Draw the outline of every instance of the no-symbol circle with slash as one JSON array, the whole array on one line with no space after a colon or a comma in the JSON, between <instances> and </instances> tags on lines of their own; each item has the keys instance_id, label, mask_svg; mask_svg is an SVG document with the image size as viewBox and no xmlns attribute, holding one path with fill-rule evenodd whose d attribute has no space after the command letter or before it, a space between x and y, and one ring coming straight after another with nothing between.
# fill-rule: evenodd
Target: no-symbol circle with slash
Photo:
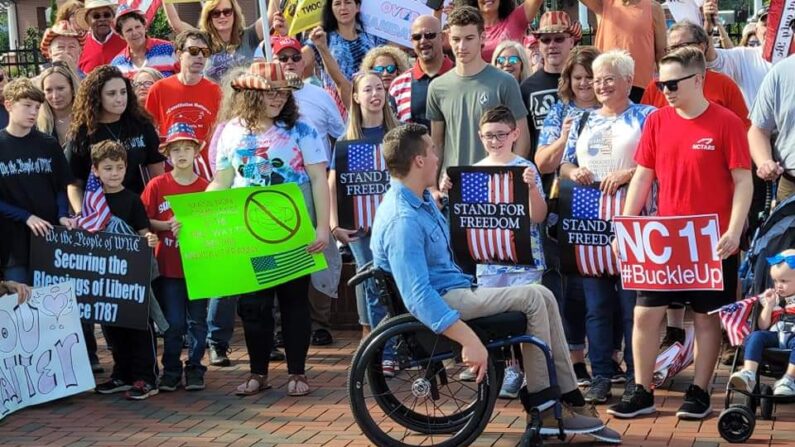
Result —
<instances>
[{"instance_id":1,"label":"no-symbol circle with slash","mask_svg":"<svg viewBox=\"0 0 795 447\"><path fill-rule=\"evenodd\" d=\"M244 221L247 229L253 237L265 243L274 244L287 241L297 233L301 223L301 218L297 204L289 195L280 191L270 190L262 190L250 194L246 199L244 206Z\"/></svg>"}]
</instances>

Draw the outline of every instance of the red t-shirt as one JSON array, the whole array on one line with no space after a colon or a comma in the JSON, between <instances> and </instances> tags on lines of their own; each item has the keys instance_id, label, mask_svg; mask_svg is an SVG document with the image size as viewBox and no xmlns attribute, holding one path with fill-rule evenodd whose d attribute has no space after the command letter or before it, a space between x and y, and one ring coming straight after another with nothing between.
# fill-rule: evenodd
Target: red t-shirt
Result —
<instances>
[{"instance_id":1,"label":"red t-shirt","mask_svg":"<svg viewBox=\"0 0 795 447\"><path fill-rule=\"evenodd\" d=\"M737 85L732 79L725 75L711 70L707 70L704 83L704 95L706 99L722 106L732 111L743 121L746 129L750 127L749 112L745 103L742 93ZM664 95L656 88L655 81L651 80L646 88L640 103L662 108L669 105Z\"/></svg>"},{"instance_id":2,"label":"red t-shirt","mask_svg":"<svg viewBox=\"0 0 795 447\"><path fill-rule=\"evenodd\" d=\"M97 66L109 64L113 58L121 52L127 47L127 43L115 32L111 32L107 40L103 43L98 42L90 31L86 37L78 65L79 69L87 75Z\"/></svg>"},{"instance_id":3,"label":"red t-shirt","mask_svg":"<svg viewBox=\"0 0 795 447\"><path fill-rule=\"evenodd\" d=\"M204 192L209 182L199 176L191 185L180 185L174 179L171 173L165 173L154 178L147 184L141 196L148 218L163 221L169 221L174 215L165 196L200 192ZM157 233L160 240L155 248L155 255L157 259L160 273L163 277L174 278L184 278L184 274L177 241L171 231L162 231Z\"/></svg>"},{"instance_id":4,"label":"red t-shirt","mask_svg":"<svg viewBox=\"0 0 795 447\"><path fill-rule=\"evenodd\" d=\"M686 119L678 115L673 107L668 106L658 110L647 117L635 159L638 165L654 170L659 184L658 211L660 216L681 216L718 213L721 235L727 230L731 214L734 185L731 169L751 169L751 158L745 130L741 120L731 111L711 102L705 112L695 119Z\"/></svg>"},{"instance_id":5,"label":"red t-shirt","mask_svg":"<svg viewBox=\"0 0 795 447\"><path fill-rule=\"evenodd\" d=\"M164 138L173 123L185 123L191 125L199 139L208 143L212 135L212 129L218 113L222 94L219 86L204 77L196 85L184 85L175 75L156 82L151 88L147 96L145 107L155 120L159 135ZM196 174L209 181L213 178L208 158L207 144L201 152L201 157L196 159L195 167ZM168 163L166 168L170 170Z\"/></svg>"}]
</instances>

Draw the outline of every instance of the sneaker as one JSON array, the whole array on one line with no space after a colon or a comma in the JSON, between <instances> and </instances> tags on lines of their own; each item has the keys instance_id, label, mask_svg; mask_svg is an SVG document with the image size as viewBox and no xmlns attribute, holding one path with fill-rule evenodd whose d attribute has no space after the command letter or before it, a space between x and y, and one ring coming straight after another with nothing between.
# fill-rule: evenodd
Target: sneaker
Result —
<instances>
[{"instance_id":1,"label":"sneaker","mask_svg":"<svg viewBox=\"0 0 795 447\"><path fill-rule=\"evenodd\" d=\"M619 363L614 360L612 360L614 370L613 374L611 378L611 383L617 384L618 383L625 383L627 380L627 375L625 371L621 367Z\"/></svg>"},{"instance_id":2,"label":"sneaker","mask_svg":"<svg viewBox=\"0 0 795 447\"><path fill-rule=\"evenodd\" d=\"M676 416L681 419L703 419L713 412L710 402L710 394L694 384L689 386L686 392L683 403L676 413Z\"/></svg>"},{"instance_id":3,"label":"sneaker","mask_svg":"<svg viewBox=\"0 0 795 447\"><path fill-rule=\"evenodd\" d=\"M686 336L686 333L684 329L675 327L667 326L665 335L660 345L660 350L663 351L677 342L684 345Z\"/></svg>"},{"instance_id":4,"label":"sneaker","mask_svg":"<svg viewBox=\"0 0 795 447\"><path fill-rule=\"evenodd\" d=\"M333 338L330 332L327 329L321 328L316 330L312 333L311 342L312 346L325 346L333 344Z\"/></svg>"},{"instance_id":5,"label":"sneaker","mask_svg":"<svg viewBox=\"0 0 795 447\"><path fill-rule=\"evenodd\" d=\"M519 391L521 389L524 379L524 375L519 368L513 366L505 367L505 373L503 382L499 394L499 398L508 399L514 399L518 397Z\"/></svg>"},{"instance_id":6,"label":"sneaker","mask_svg":"<svg viewBox=\"0 0 795 447\"><path fill-rule=\"evenodd\" d=\"M476 380L477 376L471 369L467 368L460 373L458 377L459 382L460 381L467 382L473 382Z\"/></svg>"},{"instance_id":7,"label":"sneaker","mask_svg":"<svg viewBox=\"0 0 795 447\"><path fill-rule=\"evenodd\" d=\"M611 380L603 377L597 377L592 382L590 388L584 397L585 401L589 403L599 404L606 403L608 399L612 396L611 388L612 384Z\"/></svg>"},{"instance_id":8,"label":"sneaker","mask_svg":"<svg viewBox=\"0 0 795 447\"><path fill-rule=\"evenodd\" d=\"M791 396L795 395L795 382L792 378L787 375L778 380L774 385L773 396Z\"/></svg>"},{"instance_id":9,"label":"sneaker","mask_svg":"<svg viewBox=\"0 0 795 447\"><path fill-rule=\"evenodd\" d=\"M185 369L185 385L184 387L186 391L196 391L205 389L204 372L200 369L196 367L189 367Z\"/></svg>"},{"instance_id":10,"label":"sneaker","mask_svg":"<svg viewBox=\"0 0 795 447\"><path fill-rule=\"evenodd\" d=\"M748 393L752 393L756 384L756 374L750 370L742 369L734 373L730 377L726 388L733 388L747 391Z\"/></svg>"},{"instance_id":11,"label":"sneaker","mask_svg":"<svg viewBox=\"0 0 795 447\"><path fill-rule=\"evenodd\" d=\"M629 398L634 392L636 385L634 378L629 378L625 384L625 386L624 391L622 395L622 399L629 399Z\"/></svg>"},{"instance_id":12,"label":"sneaker","mask_svg":"<svg viewBox=\"0 0 795 447\"><path fill-rule=\"evenodd\" d=\"M210 364L211 366L226 367L231 366L231 362L227 355L229 350L216 346L211 346L209 350Z\"/></svg>"},{"instance_id":13,"label":"sneaker","mask_svg":"<svg viewBox=\"0 0 795 447\"><path fill-rule=\"evenodd\" d=\"M382 372L383 376L387 378L391 378L395 377L397 366L396 362L392 360L382 360Z\"/></svg>"},{"instance_id":14,"label":"sneaker","mask_svg":"<svg viewBox=\"0 0 795 447\"><path fill-rule=\"evenodd\" d=\"M615 416L619 418L633 418L640 415L649 414L656 412L653 392L648 391L641 385L635 385L631 393L623 396L621 402L608 407L607 413Z\"/></svg>"},{"instance_id":15,"label":"sneaker","mask_svg":"<svg viewBox=\"0 0 795 447\"><path fill-rule=\"evenodd\" d=\"M111 394L131 390L131 385L119 379L112 379L100 384L95 387L95 392L101 394Z\"/></svg>"},{"instance_id":16,"label":"sneaker","mask_svg":"<svg viewBox=\"0 0 795 447\"><path fill-rule=\"evenodd\" d=\"M177 390L182 383L181 377L178 375L164 375L160 377L160 382L158 387L160 391L172 392Z\"/></svg>"},{"instance_id":17,"label":"sneaker","mask_svg":"<svg viewBox=\"0 0 795 447\"><path fill-rule=\"evenodd\" d=\"M126 392L125 397L129 400L144 400L159 393L159 390L153 386L141 380L135 382L131 388Z\"/></svg>"},{"instance_id":18,"label":"sneaker","mask_svg":"<svg viewBox=\"0 0 795 447\"><path fill-rule=\"evenodd\" d=\"M270 361L284 361L286 358L285 354L281 351L275 346L274 346L271 351L269 358Z\"/></svg>"},{"instance_id":19,"label":"sneaker","mask_svg":"<svg viewBox=\"0 0 795 447\"><path fill-rule=\"evenodd\" d=\"M573 363L573 367L577 380L578 386L583 387L590 386L591 382L591 377L584 362Z\"/></svg>"},{"instance_id":20,"label":"sneaker","mask_svg":"<svg viewBox=\"0 0 795 447\"><path fill-rule=\"evenodd\" d=\"M600 442L616 444L622 444L621 435L617 432L606 426L600 430L595 432L585 434L588 436L592 437Z\"/></svg>"},{"instance_id":21,"label":"sneaker","mask_svg":"<svg viewBox=\"0 0 795 447\"><path fill-rule=\"evenodd\" d=\"M581 414L573 407L562 402L562 421L564 433L569 434L584 434L596 432L602 430L605 426L603 422L596 417L588 416ZM542 412L542 426L540 432L541 435L548 435L555 436L559 434L559 428L558 421L554 415L554 406Z\"/></svg>"}]
</instances>

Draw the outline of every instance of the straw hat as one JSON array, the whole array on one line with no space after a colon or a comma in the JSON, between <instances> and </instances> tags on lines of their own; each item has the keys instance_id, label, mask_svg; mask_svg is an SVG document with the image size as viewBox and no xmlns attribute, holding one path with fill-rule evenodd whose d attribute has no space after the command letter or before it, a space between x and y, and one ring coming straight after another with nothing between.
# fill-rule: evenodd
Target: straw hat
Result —
<instances>
[{"instance_id":1,"label":"straw hat","mask_svg":"<svg viewBox=\"0 0 795 447\"><path fill-rule=\"evenodd\" d=\"M547 11L542 16L540 20L538 29L532 32L533 35L568 33L576 41L580 40L582 36L582 30L579 22L572 22L570 16L564 11Z\"/></svg>"},{"instance_id":2,"label":"straw hat","mask_svg":"<svg viewBox=\"0 0 795 447\"><path fill-rule=\"evenodd\" d=\"M49 49L52 42L56 37L68 37L77 39L81 48L85 42L86 34L76 30L70 25L69 21L63 20L53 26L45 31L40 44L40 51L46 59L50 59Z\"/></svg>"},{"instance_id":3,"label":"straw hat","mask_svg":"<svg viewBox=\"0 0 795 447\"><path fill-rule=\"evenodd\" d=\"M108 7L112 9L114 13L118 5L118 0L86 0L83 8L78 10L74 15L78 25L83 29L89 29L90 27L88 21L88 13L93 9L105 8Z\"/></svg>"},{"instance_id":4,"label":"straw hat","mask_svg":"<svg viewBox=\"0 0 795 447\"><path fill-rule=\"evenodd\" d=\"M294 74L284 72L280 63L260 61L256 61L251 64L248 70L240 75L232 81L232 87L237 90L243 90L247 89L254 90L300 89L302 82L299 77Z\"/></svg>"}]
</instances>

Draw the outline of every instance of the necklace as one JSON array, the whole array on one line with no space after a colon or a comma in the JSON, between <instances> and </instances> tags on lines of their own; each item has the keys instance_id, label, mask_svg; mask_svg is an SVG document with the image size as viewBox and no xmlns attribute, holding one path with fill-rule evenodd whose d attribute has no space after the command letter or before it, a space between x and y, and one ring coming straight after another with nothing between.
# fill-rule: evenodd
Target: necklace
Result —
<instances>
[{"instance_id":1,"label":"necklace","mask_svg":"<svg viewBox=\"0 0 795 447\"><path fill-rule=\"evenodd\" d=\"M115 141L120 142L121 142L120 136L116 134L107 123L103 123L103 125L106 129L112 136Z\"/></svg>"}]
</instances>

